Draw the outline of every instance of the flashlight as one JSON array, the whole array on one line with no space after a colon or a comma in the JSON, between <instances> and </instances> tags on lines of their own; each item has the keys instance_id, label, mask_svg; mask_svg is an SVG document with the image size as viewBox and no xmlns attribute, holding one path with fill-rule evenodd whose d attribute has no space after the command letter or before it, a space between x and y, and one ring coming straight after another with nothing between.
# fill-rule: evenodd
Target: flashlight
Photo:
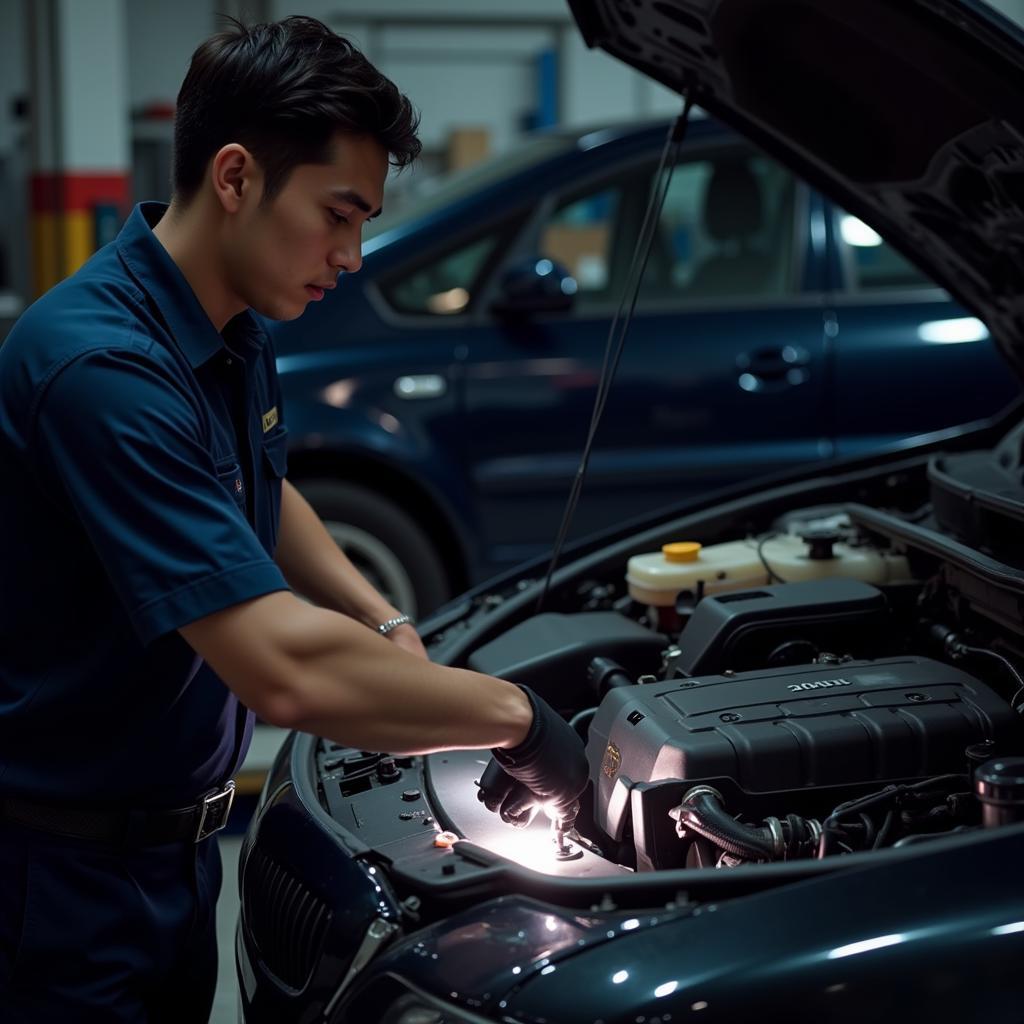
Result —
<instances>
[{"instance_id":1,"label":"flashlight","mask_svg":"<svg viewBox=\"0 0 1024 1024\"><path fill-rule=\"evenodd\" d=\"M557 860L570 860L582 857L583 851L575 846L566 839L566 834L572 831L579 809L579 802L574 802L571 806L560 813L553 805L549 804L540 805L551 822L551 828L552 840L555 846L555 856Z\"/></svg>"}]
</instances>

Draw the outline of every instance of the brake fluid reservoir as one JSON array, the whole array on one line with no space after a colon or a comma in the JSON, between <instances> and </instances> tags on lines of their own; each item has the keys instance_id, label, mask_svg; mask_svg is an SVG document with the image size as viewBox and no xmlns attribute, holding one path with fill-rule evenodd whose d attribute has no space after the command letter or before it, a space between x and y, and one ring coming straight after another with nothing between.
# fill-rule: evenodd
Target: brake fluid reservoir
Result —
<instances>
[{"instance_id":1,"label":"brake fluid reservoir","mask_svg":"<svg viewBox=\"0 0 1024 1024\"><path fill-rule=\"evenodd\" d=\"M661 607L674 606L679 592L688 590L696 593L703 583L703 594L766 584L768 575L757 554L756 548L744 540L703 547L699 543L681 542L663 545L661 551L632 556L628 561L626 580L630 596L639 603Z\"/></svg>"}]
</instances>

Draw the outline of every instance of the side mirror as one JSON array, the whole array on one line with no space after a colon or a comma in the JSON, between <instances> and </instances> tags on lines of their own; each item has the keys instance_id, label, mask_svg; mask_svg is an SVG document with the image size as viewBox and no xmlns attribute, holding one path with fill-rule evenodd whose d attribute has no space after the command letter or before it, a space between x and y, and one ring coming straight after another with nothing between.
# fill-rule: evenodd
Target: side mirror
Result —
<instances>
[{"instance_id":1,"label":"side mirror","mask_svg":"<svg viewBox=\"0 0 1024 1024\"><path fill-rule=\"evenodd\" d=\"M544 257L525 260L510 267L501 278L498 294L491 308L496 314L507 317L522 317L539 313L566 312L571 309L578 287L577 283L564 266Z\"/></svg>"}]
</instances>

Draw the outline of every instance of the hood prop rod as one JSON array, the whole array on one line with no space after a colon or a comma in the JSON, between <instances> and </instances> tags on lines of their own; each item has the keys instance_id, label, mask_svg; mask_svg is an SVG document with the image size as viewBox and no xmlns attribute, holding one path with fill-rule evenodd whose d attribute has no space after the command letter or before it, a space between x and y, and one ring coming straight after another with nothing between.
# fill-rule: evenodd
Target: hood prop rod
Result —
<instances>
[{"instance_id":1,"label":"hood prop rod","mask_svg":"<svg viewBox=\"0 0 1024 1024\"><path fill-rule=\"evenodd\" d=\"M669 129L654 178L650 196L617 309L609 330L588 433L578 468L572 484L552 555L536 606L536 614L541 612L581 494L595 437L622 354L626 335L630 325L662 210L682 143L686 135L693 103L694 84L691 79L686 85L683 109Z\"/></svg>"}]
</instances>

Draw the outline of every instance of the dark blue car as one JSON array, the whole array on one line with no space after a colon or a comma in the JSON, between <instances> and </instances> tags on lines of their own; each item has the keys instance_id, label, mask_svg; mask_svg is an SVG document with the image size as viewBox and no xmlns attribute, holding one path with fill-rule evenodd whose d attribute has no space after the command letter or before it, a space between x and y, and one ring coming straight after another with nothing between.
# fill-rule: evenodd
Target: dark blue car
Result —
<instances>
[{"instance_id":1,"label":"dark blue car","mask_svg":"<svg viewBox=\"0 0 1024 1024\"><path fill-rule=\"evenodd\" d=\"M365 247L363 268L297 321L274 328L291 438L290 472L351 558L404 609L421 615L468 586L546 550L553 540L584 441L608 332L623 288L666 132L663 123L541 136L502 160L467 173L383 223ZM892 445L900 439L992 414L1016 393L981 321L971 318L875 233L716 121L694 120L666 197L624 355L598 436L573 536L590 534L634 515L761 475Z\"/></svg>"},{"instance_id":2,"label":"dark blue car","mask_svg":"<svg viewBox=\"0 0 1024 1024\"><path fill-rule=\"evenodd\" d=\"M623 507L630 521L576 545L542 584L548 555L453 599L419 627L431 659L531 686L585 738L589 778L572 833L553 832L544 814L514 830L475 797L487 752L371 753L331 739L291 732L271 770L241 851L237 966L245 1024L822 1024L1022 1021L1024 1013L1024 398L989 419L867 453L860 449L944 422L970 420L1024 379L1024 33L975 0L569 0L584 39L706 108L871 225L957 297L964 311L927 289L857 221L848 220L705 122L692 123L681 182L704 160L701 221L679 214L651 244L651 280L612 399L618 422L599 435L598 480L581 501ZM441 276L414 290L418 270L381 250L360 326L403 285L437 306L467 302L463 331L421 315L457 367L438 425L480 414L483 428L454 428L464 461L448 472L481 522L497 509L514 526L529 519L513 485L519 467L532 503L566 470L548 453L571 450L587 429L589 376L601 353L602 297L589 309L586 282L614 281L631 247L612 230L604 271L583 269L603 237L594 224L648 196L648 181L610 188L650 160L638 133L597 144L561 178L549 164L540 207L524 202L516 243L483 257L485 290ZM662 495L789 463L802 466L658 509ZM556 304L568 270L577 286L575 311L526 316L507 291ZM400 426L398 434L427 450L430 428ZM402 372L412 377L413 332L403 329ZM558 248L537 248L554 217ZM403 401L381 398L380 409L398 420ZM1006 362L995 365L981 322ZM460 243L423 227L438 246ZM465 224L486 219L467 203Z\"/></svg>"}]
</instances>

